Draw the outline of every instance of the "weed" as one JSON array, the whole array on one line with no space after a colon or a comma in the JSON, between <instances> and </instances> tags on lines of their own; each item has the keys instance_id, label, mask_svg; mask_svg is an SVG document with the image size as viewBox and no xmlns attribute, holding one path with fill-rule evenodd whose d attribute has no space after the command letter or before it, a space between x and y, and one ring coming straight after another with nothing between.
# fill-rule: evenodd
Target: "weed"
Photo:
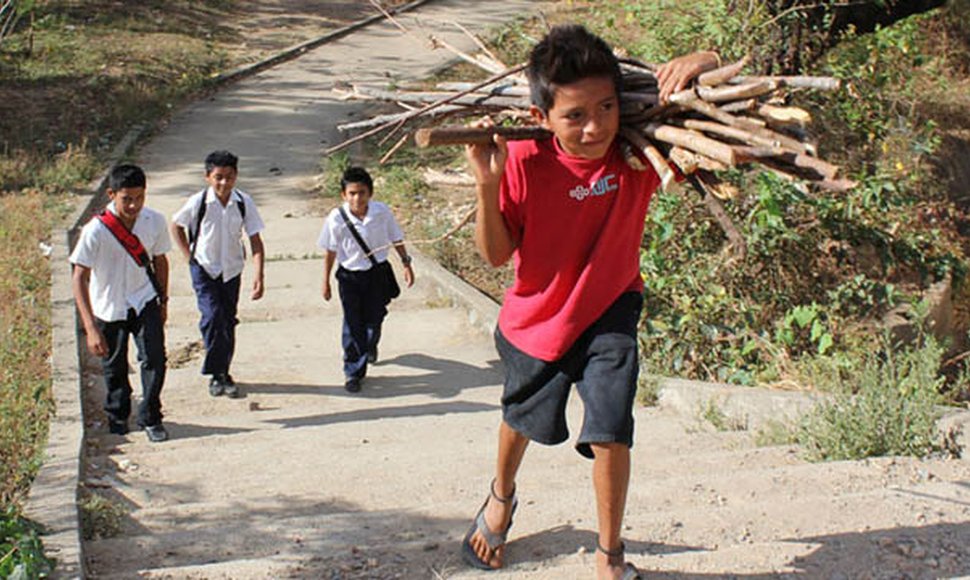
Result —
<instances>
[{"instance_id":1,"label":"weed","mask_svg":"<svg viewBox=\"0 0 970 580\"><path fill-rule=\"evenodd\" d=\"M126 515L126 511L123 507L106 497L96 493L89 493L79 501L80 516L82 537L86 540L95 540L115 537L120 534L123 519Z\"/></svg>"},{"instance_id":2,"label":"weed","mask_svg":"<svg viewBox=\"0 0 970 580\"><path fill-rule=\"evenodd\" d=\"M936 426L940 413L938 405L944 401L941 392L944 380L939 371L944 349L934 337L921 332L915 345L902 347L893 343L887 335L880 337L878 348L857 352L859 362L849 372L829 375L835 384L826 387L836 394L832 400L822 402L804 417L798 431L797 438L809 459L818 461L852 459L886 455L925 456L939 449L939 441Z\"/></svg>"},{"instance_id":3,"label":"weed","mask_svg":"<svg viewBox=\"0 0 970 580\"><path fill-rule=\"evenodd\" d=\"M762 447L786 445L790 445L797 442L796 431L792 426L785 422L774 420L768 420L761 425L756 432L754 441L757 446Z\"/></svg>"},{"instance_id":4,"label":"weed","mask_svg":"<svg viewBox=\"0 0 970 580\"><path fill-rule=\"evenodd\" d=\"M22 517L12 506L7 506L0 514L0 578L46 578L51 572L55 562L45 556L39 537L40 530L34 523Z\"/></svg>"},{"instance_id":5,"label":"weed","mask_svg":"<svg viewBox=\"0 0 970 580\"><path fill-rule=\"evenodd\" d=\"M637 402L643 406L650 407L656 406L659 400L662 383L662 377L655 375L641 372L638 378L636 398Z\"/></svg>"},{"instance_id":6,"label":"weed","mask_svg":"<svg viewBox=\"0 0 970 580\"><path fill-rule=\"evenodd\" d=\"M51 340L50 330L49 267L38 248L38 244L49 239L51 222L57 214L51 199L36 193L27 195L12 195L0 197L0 459L0 510L14 503L26 490L41 460L41 451L46 438L49 414L54 410L50 392L50 371L48 363Z\"/></svg>"},{"instance_id":7,"label":"weed","mask_svg":"<svg viewBox=\"0 0 970 580\"><path fill-rule=\"evenodd\" d=\"M707 422L719 431L743 431L747 429L747 421L736 417L732 417L726 414L720 407L717 401L712 398L707 401L700 412L700 418Z\"/></svg>"}]
</instances>

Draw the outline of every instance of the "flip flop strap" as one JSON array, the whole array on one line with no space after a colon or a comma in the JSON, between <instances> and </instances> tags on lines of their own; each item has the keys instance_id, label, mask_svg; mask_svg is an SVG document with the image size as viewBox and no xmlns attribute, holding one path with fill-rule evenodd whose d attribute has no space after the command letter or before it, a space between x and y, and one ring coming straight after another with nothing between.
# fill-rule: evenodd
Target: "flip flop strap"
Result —
<instances>
[{"instance_id":1,"label":"flip flop strap","mask_svg":"<svg viewBox=\"0 0 970 580\"><path fill-rule=\"evenodd\" d=\"M517 499L511 498L513 502L512 509L510 515L509 523L503 531L497 533L490 530L485 520L485 510L483 509L480 511L476 519L476 526L479 532L485 540L490 550L494 551L495 549L504 545L507 541L507 536L512 524L512 517L517 506Z\"/></svg>"}]
</instances>

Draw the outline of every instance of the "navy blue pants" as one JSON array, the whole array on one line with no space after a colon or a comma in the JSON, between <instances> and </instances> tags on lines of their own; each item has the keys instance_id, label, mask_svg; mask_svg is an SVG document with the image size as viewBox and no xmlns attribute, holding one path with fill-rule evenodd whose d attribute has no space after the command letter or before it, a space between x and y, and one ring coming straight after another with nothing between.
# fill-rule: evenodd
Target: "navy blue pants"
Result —
<instances>
[{"instance_id":1,"label":"navy blue pants","mask_svg":"<svg viewBox=\"0 0 970 580\"><path fill-rule=\"evenodd\" d=\"M387 314L384 281L374 268L362 271L352 271L339 266L336 275L343 312L342 342L344 354L344 373L347 378L362 378L366 375L367 365L367 354L375 352L380 339L382 322Z\"/></svg>"},{"instance_id":2,"label":"navy blue pants","mask_svg":"<svg viewBox=\"0 0 970 580\"><path fill-rule=\"evenodd\" d=\"M157 301L152 300L137 314L130 308L126 320L108 322L98 319L97 324L108 344L109 354L101 359L107 394L104 408L110 420L121 423L127 422L131 411L131 387L128 376L128 354L129 336L134 338L140 364L140 375L142 386L142 397L138 410L137 424L141 426L153 426L159 424L162 419L160 395L166 374L166 360L163 325Z\"/></svg>"},{"instance_id":3,"label":"navy blue pants","mask_svg":"<svg viewBox=\"0 0 970 580\"><path fill-rule=\"evenodd\" d=\"M228 281L223 281L222 277L213 278L193 259L190 263L190 271L194 290L196 295L198 309L201 315L199 326L205 344L206 354L201 371L203 375L211 375L228 374L235 349L235 328L238 323L237 310L240 290L241 274Z\"/></svg>"}]
</instances>

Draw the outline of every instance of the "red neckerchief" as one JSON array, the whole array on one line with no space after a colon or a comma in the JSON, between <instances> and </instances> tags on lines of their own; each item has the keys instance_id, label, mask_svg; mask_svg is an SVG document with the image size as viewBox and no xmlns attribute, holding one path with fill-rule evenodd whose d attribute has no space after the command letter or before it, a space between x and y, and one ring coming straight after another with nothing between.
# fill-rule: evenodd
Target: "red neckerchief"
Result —
<instances>
[{"instance_id":1,"label":"red neckerchief","mask_svg":"<svg viewBox=\"0 0 970 580\"><path fill-rule=\"evenodd\" d=\"M134 260L138 266L145 267L148 262L148 255L138 237L124 225L118 217L113 213L107 210L104 210L96 216L111 232L127 252Z\"/></svg>"}]
</instances>

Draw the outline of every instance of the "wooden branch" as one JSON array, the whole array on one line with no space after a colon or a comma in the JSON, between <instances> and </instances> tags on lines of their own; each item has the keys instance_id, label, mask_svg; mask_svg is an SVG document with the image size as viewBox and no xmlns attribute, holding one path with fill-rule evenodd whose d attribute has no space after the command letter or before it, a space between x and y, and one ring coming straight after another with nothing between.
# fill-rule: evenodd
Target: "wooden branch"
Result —
<instances>
[{"instance_id":1,"label":"wooden branch","mask_svg":"<svg viewBox=\"0 0 970 580\"><path fill-rule=\"evenodd\" d=\"M388 91L378 88L363 86L355 86L354 91L358 94L383 100L416 103L434 103L448 97L452 93L434 92L420 92ZM497 96L473 93L465 95L453 100L452 103L469 106L509 108L527 108L529 104L528 100L518 97Z\"/></svg>"},{"instance_id":2,"label":"wooden branch","mask_svg":"<svg viewBox=\"0 0 970 580\"><path fill-rule=\"evenodd\" d=\"M696 92L697 96L707 102L714 103L733 101L758 97L777 90L778 86L778 82L766 81L761 82L722 86L714 88L706 87L697 87Z\"/></svg>"},{"instance_id":3,"label":"wooden branch","mask_svg":"<svg viewBox=\"0 0 970 580\"><path fill-rule=\"evenodd\" d=\"M803 154L798 154L790 152L779 152L772 148L764 149L756 147L734 147L740 163L755 161L762 162L766 159L771 159L809 172L813 172L817 175L804 175L808 178L818 180L835 178L839 171L839 167L818 158Z\"/></svg>"},{"instance_id":4,"label":"wooden branch","mask_svg":"<svg viewBox=\"0 0 970 580\"><path fill-rule=\"evenodd\" d=\"M706 208L721 228L733 248L743 257L746 253L746 242L744 237L733 223L720 201L708 190L708 183L717 180L712 175L701 173L686 176L688 181L702 197Z\"/></svg>"},{"instance_id":5,"label":"wooden branch","mask_svg":"<svg viewBox=\"0 0 970 580\"><path fill-rule=\"evenodd\" d=\"M776 141L752 133L744 129L710 121L706 121L691 119L687 119L682 121L677 121L677 124L687 129L689 129L717 135L755 146L769 148L773 150L775 155L779 155L785 152L785 149L779 147Z\"/></svg>"},{"instance_id":6,"label":"wooden branch","mask_svg":"<svg viewBox=\"0 0 970 580\"><path fill-rule=\"evenodd\" d=\"M663 189L667 192L673 192L678 191L679 187L676 181L676 174L671 168L669 164L660 151L652 144L640 133L632 129L624 127L620 130L623 137L642 153L657 173L660 178Z\"/></svg>"},{"instance_id":7,"label":"wooden branch","mask_svg":"<svg viewBox=\"0 0 970 580\"><path fill-rule=\"evenodd\" d=\"M723 84L736 75L746 66L751 57L747 55L738 61L704 73L698 76L697 81L700 86L705 87L711 87Z\"/></svg>"},{"instance_id":8,"label":"wooden branch","mask_svg":"<svg viewBox=\"0 0 970 580\"><path fill-rule=\"evenodd\" d=\"M379 125L393 124L408 116L409 112L403 112L385 115L379 115L368 119L337 125L337 129L342 132L370 128ZM428 116L433 117L441 115L445 115L459 111L467 111L469 108L462 106L445 106L429 113Z\"/></svg>"},{"instance_id":9,"label":"wooden branch","mask_svg":"<svg viewBox=\"0 0 970 580\"><path fill-rule=\"evenodd\" d=\"M528 86L515 83L495 86L487 89L478 90L473 94L480 94L523 97L530 97L530 91ZM436 84L436 88L443 91L462 91L467 90L473 86L473 83L467 82L444 82Z\"/></svg>"},{"instance_id":10,"label":"wooden branch","mask_svg":"<svg viewBox=\"0 0 970 580\"><path fill-rule=\"evenodd\" d=\"M727 170L729 166L701 154L693 152L678 146L675 146L670 148L669 155L670 159L679 167L684 174L688 174L700 169L707 171L720 171Z\"/></svg>"},{"instance_id":11,"label":"wooden branch","mask_svg":"<svg viewBox=\"0 0 970 580\"><path fill-rule=\"evenodd\" d=\"M744 129L752 133L776 142L777 146L786 148L798 153L808 153L809 149L807 145L797 140L768 129L742 117L738 117L722 111L715 106L702 100L685 95L689 91L683 91L671 97L678 96L678 103L703 114L726 125Z\"/></svg>"},{"instance_id":12,"label":"wooden branch","mask_svg":"<svg viewBox=\"0 0 970 580\"><path fill-rule=\"evenodd\" d=\"M508 140L539 140L551 138L552 133L543 128L534 126L518 127L475 127L452 126L448 127L424 128L415 132L415 140L418 146L422 148L445 145L455 145L472 144L485 145L493 142L493 136L497 134L502 136Z\"/></svg>"},{"instance_id":13,"label":"wooden branch","mask_svg":"<svg viewBox=\"0 0 970 580\"><path fill-rule=\"evenodd\" d=\"M722 112L729 113L747 112L755 109L758 105L758 101L755 99L747 99L738 101L726 103L718 107Z\"/></svg>"},{"instance_id":14,"label":"wooden branch","mask_svg":"<svg viewBox=\"0 0 970 580\"><path fill-rule=\"evenodd\" d=\"M756 110L757 114L766 119L769 125L773 126L784 127L797 126L803 128L810 124L812 120L811 114L803 109L796 107L784 107L767 104L762 104Z\"/></svg>"},{"instance_id":15,"label":"wooden branch","mask_svg":"<svg viewBox=\"0 0 970 580\"><path fill-rule=\"evenodd\" d=\"M754 82L769 81L775 81L785 86L799 88L804 88L831 91L838 90L841 84L839 79L832 77L798 76L736 76L726 81L731 84L745 84Z\"/></svg>"},{"instance_id":16,"label":"wooden branch","mask_svg":"<svg viewBox=\"0 0 970 580\"><path fill-rule=\"evenodd\" d=\"M707 156L732 167L737 164L736 154L731 146L707 137L700 133L668 125L663 125L656 123L650 123L644 130L647 136L659 141L676 145Z\"/></svg>"},{"instance_id":17,"label":"wooden branch","mask_svg":"<svg viewBox=\"0 0 970 580\"><path fill-rule=\"evenodd\" d=\"M457 93L448 98L410 112L399 121L386 123L356 136L326 150L324 154L329 155L348 147L352 144L367 138L380 132L394 125L401 126L412 118L419 116L437 108L449 104L460 97L473 92L478 89L493 84L497 81L517 73L525 69L528 64L520 64L497 75L494 75L474 86L470 90Z\"/></svg>"}]
</instances>

